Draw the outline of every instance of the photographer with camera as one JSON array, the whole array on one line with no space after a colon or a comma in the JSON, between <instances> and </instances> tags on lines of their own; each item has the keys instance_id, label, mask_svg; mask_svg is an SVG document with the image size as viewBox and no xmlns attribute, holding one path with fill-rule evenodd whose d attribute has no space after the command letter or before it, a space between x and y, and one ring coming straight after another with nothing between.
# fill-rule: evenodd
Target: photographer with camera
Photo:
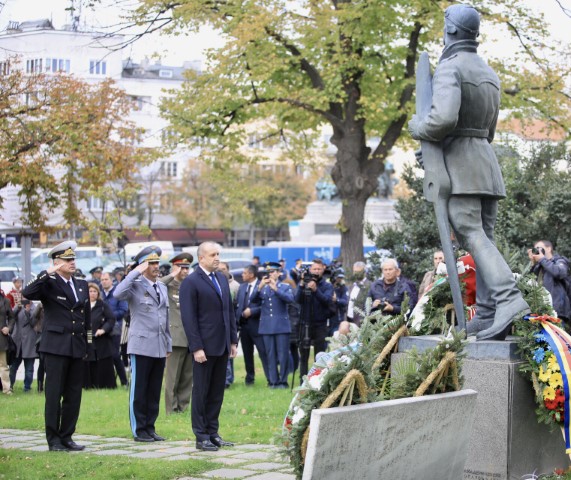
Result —
<instances>
[{"instance_id":1,"label":"photographer with camera","mask_svg":"<svg viewBox=\"0 0 571 480\"><path fill-rule=\"evenodd\" d=\"M279 280L281 273L280 264L275 262L267 262L265 265L266 273L260 280L257 288L252 295L252 302L259 301L261 309L259 331L264 343L268 362L269 388L288 388L287 378L288 374L289 360L290 334L291 330L288 312L288 305L294 301L292 289L290 285Z\"/></svg>"},{"instance_id":2,"label":"photographer with camera","mask_svg":"<svg viewBox=\"0 0 571 480\"><path fill-rule=\"evenodd\" d=\"M563 320L567 323L571 320L571 309L570 300L566 291L565 279L569 274L569 262L566 258L559 255L553 250L553 244L547 240L540 240L535 243L533 248L528 250L528 256L531 262L532 266L531 270L537 275L538 281L541 284L548 290L552 297L553 307L557 314L557 317Z\"/></svg>"},{"instance_id":3,"label":"photographer with camera","mask_svg":"<svg viewBox=\"0 0 571 480\"><path fill-rule=\"evenodd\" d=\"M330 306L333 299L334 290L332 285L323 279L323 274L325 270L325 265L321 259L314 259L310 268L302 273L298 289L294 300L300 305L299 343L300 359L300 380L303 381L303 376L307 374L310 347L313 342L315 356L320 352L324 352L327 347L326 338L329 332L329 323L331 315Z\"/></svg>"},{"instance_id":4,"label":"photographer with camera","mask_svg":"<svg viewBox=\"0 0 571 480\"><path fill-rule=\"evenodd\" d=\"M401 305L407 292L406 286L399 280L400 271L396 259L388 258L382 262L382 278L372 283L369 292L369 297L373 299L372 310L382 310L383 314L390 315L397 315L401 313Z\"/></svg>"},{"instance_id":5,"label":"photographer with camera","mask_svg":"<svg viewBox=\"0 0 571 480\"><path fill-rule=\"evenodd\" d=\"M345 276L343 270L340 268L333 270L330 280L334 290L331 307L332 315L330 322L329 336L333 336L334 332L338 330L341 322L345 320L348 302L348 290L345 284Z\"/></svg>"}]
</instances>

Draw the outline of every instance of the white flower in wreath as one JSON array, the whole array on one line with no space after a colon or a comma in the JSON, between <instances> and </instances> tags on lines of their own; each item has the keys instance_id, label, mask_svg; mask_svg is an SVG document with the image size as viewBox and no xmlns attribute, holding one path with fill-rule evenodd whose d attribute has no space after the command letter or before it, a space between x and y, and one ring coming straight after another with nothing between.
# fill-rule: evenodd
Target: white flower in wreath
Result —
<instances>
[{"instance_id":1,"label":"white flower in wreath","mask_svg":"<svg viewBox=\"0 0 571 480\"><path fill-rule=\"evenodd\" d=\"M323 379L328 370L329 369L325 368L317 375L314 375L308 379L309 386L313 389L316 390L320 390L323 383Z\"/></svg>"},{"instance_id":2,"label":"white flower in wreath","mask_svg":"<svg viewBox=\"0 0 571 480\"><path fill-rule=\"evenodd\" d=\"M295 412L293 416L292 417L292 424L296 424L305 417L306 413L302 408L296 407L294 408Z\"/></svg>"},{"instance_id":3,"label":"white flower in wreath","mask_svg":"<svg viewBox=\"0 0 571 480\"><path fill-rule=\"evenodd\" d=\"M338 360L346 365L350 365L349 364L351 361L351 357L350 357L346 355L342 355Z\"/></svg>"},{"instance_id":4,"label":"white flower in wreath","mask_svg":"<svg viewBox=\"0 0 571 480\"><path fill-rule=\"evenodd\" d=\"M427 304L429 300L429 296L425 293L419 300L414 309L410 317L411 327L415 332L420 330L425 319L424 308L426 304Z\"/></svg>"}]
</instances>

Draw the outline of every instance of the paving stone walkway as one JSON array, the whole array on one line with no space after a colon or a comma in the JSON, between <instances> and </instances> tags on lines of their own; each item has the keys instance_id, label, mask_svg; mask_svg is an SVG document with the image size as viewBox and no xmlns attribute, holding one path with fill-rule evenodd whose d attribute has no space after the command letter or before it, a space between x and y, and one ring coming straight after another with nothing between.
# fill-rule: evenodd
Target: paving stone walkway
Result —
<instances>
[{"instance_id":1,"label":"paving stone walkway","mask_svg":"<svg viewBox=\"0 0 571 480\"><path fill-rule=\"evenodd\" d=\"M111 438L92 435L74 435L74 440L87 447L80 453L89 453L94 455L107 456L119 455L136 458L159 458L166 461L181 460L186 460L194 458L208 458L225 465L225 467L205 472L195 477L182 477L177 480L232 479L265 480L296 480L290 465L277 455L276 447L269 445L247 444L221 449L216 452L203 452L195 448L195 442L185 441L175 441L155 442L146 444L136 443L130 439L115 437ZM0 429L0 448L34 451L48 451L44 432L12 429Z\"/></svg>"}]
</instances>

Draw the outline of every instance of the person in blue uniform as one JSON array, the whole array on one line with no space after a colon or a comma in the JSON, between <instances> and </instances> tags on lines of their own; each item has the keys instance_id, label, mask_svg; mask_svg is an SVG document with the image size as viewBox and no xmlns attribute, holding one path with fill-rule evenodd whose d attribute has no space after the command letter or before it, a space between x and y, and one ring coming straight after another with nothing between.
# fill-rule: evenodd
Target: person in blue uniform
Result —
<instances>
[{"instance_id":1,"label":"person in blue uniform","mask_svg":"<svg viewBox=\"0 0 571 480\"><path fill-rule=\"evenodd\" d=\"M44 360L46 376L45 385L45 427L47 440L50 451L84 450L85 446L76 444L72 439L80 412L84 369L83 358L88 354L88 345L92 342L91 323L91 309L87 282L74 277L76 241L67 241L59 244L47 254L54 261L52 266L42 272L22 290L24 298L42 301L44 312L43 328L39 351Z\"/></svg>"},{"instance_id":2,"label":"person in blue uniform","mask_svg":"<svg viewBox=\"0 0 571 480\"><path fill-rule=\"evenodd\" d=\"M262 337L267 356L269 381L270 388L288 388L287 378L288 372L290 335L291 329L288 313L288 305L295 300L291 286L279 280L281 273L280 264L275 262L267 262L266 267L268 274L259 283L257 288L252 296L252 301L260 301L261 310L259 332Z\"/></svg>"},{"instance_id":3,"label":"person in blue uniform","mask_svg":"<svg viewBox=\"0 0 571 480\"><path fill-rule=\"evenodd\" d=\"M135 441L143 442L164 441L164 438L156 433L155 422L158 416L161 390L166 359L172 351L172 341L169 328L167 287L158 281L160 256L162 252L158 246L152 245L140 251L133 259L137 265L115 289L114 295L117 299L128 301L131 316L127 351L131 360L131 380L129 404L131 429Z\"/></svg>"}]
</instances>

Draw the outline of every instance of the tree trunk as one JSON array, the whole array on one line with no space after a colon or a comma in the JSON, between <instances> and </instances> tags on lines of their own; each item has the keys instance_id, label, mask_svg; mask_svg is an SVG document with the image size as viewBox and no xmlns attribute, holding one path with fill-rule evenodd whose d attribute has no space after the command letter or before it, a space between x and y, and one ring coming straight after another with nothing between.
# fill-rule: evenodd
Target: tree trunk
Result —
<instances>
[{"instance_id":1,"label":"tree trunk","mask_svg":"<svg viewBox=\"0 0 571 480\"><path fill-rule=\"evenodd\" d=\"M370 154L370 149L366 144L366 137L363 125L359 121L347 130L350 134L335 130L331 142L338 147L336 162L331 173L332 178L339 191L342 203L342 216L337 227L341 233L341 256L344 267L349 271L354 263L363 259L363 243L364 233L363 229L365 208L367 200L377 189L378 177L384 170L384 157L373 158Z\"/></svg>"},{"instance_id":2,"label":"tree trunk","mask_svg":"<svg viewBox=\"0 0 571 480\"><path fill-rule=\"evenodd\" d=\"M351 271L352 266L355 262L363 259L363 248L364 232L363 228L364 218L364 214L367 198L359 197L346 199L342 203L342 216L339 225L343 225L341 233L341 252L342 262L345 268L346 272Z\"/></svg>"}]
</instances>

